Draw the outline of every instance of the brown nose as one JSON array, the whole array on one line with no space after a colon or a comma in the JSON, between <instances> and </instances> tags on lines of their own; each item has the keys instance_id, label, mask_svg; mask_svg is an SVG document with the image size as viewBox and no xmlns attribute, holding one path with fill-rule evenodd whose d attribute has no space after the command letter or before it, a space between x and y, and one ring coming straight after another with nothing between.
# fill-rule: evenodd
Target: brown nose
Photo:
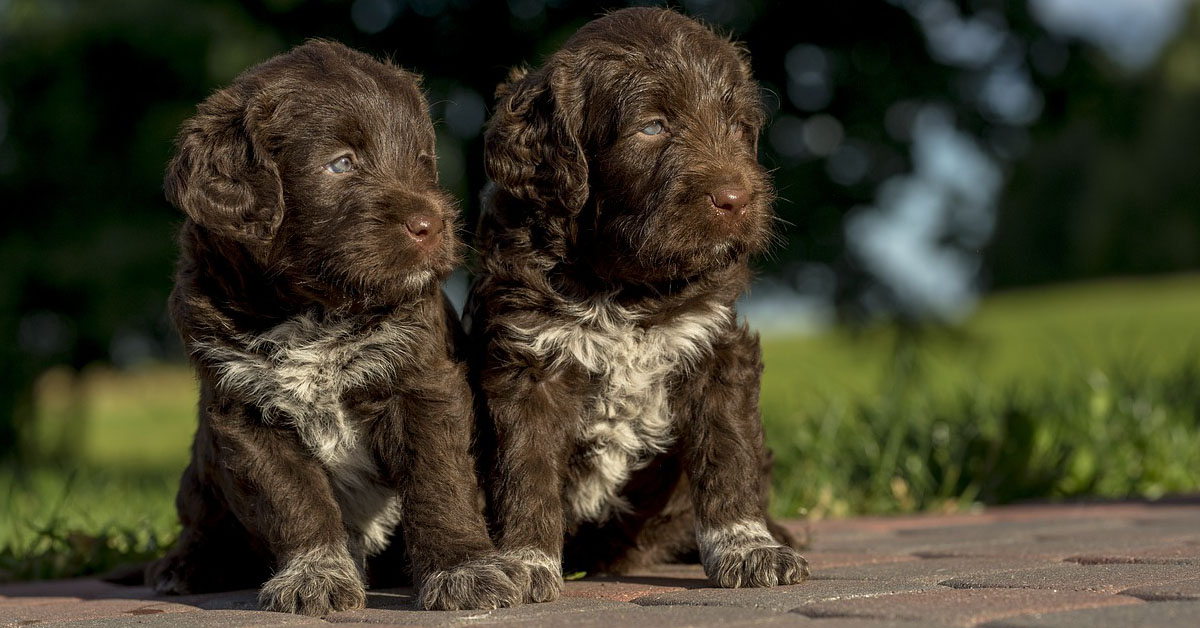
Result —
<instances>
[{"instance_id":1,"label":"brown nose","mask_svg":"<svg viewBox=\"0 0 1200 628\"><path fill-rule=\"evenodd\" d=\"M736 186L727 186L718 189L709 194L710 200L715 207L725 212L732 213L740 213L746 206L749 200L749 193L745 188Z\"/></svg>"},{"instance_id":2,"label":"brown nose","mask_svg":"<svg viewBox=\"0 0 1200 628\"><path fill-rule=\"evenodd\" d=\"M444 221L440 218L424 214L415 214L405 219L405 225L408 233L411 238L420 243L428 242L432 243L436 242L442 231L444 226Z\"/></svg>"}]
</instances>

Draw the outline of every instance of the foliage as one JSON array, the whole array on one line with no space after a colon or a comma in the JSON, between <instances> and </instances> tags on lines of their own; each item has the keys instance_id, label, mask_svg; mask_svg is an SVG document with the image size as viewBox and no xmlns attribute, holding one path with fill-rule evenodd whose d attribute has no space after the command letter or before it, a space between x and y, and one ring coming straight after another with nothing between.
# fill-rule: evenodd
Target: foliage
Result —
<instances>
[{"instance_id":1,"label":"foliage","mask_svg":"<svg viewBox=\"0 0 1200 628\"><path fill-rule=\"evenodd\" d=\"M153 559L168 547L178 533L171 504L174 488L167 477L151 474L140 478L93 469L54 465L31 470L0 466L0 500L7 514L0 528L0 581L71 577L105 573L112 569Z\"/></svg>"},{"instance_id":2,"label":"foliage","mask_svg":"<svg viewBox=\"0 0 1200 628\"><path fill-rule=\"evenodd\" d=\"M1123 361L1104 370L1073 371L1063 377L1021 387L1012 381L996 385L982 382L940 398L899 366L889 389L878 397L815 407L797 424L768 421L769 439L777 453L776 511L784 515L840 516L862 512L882 513L965 508L977 503L1006 503L1023 499L1157 497L1200 489L1200 356L1159 375L1136 361Z\"/></svg>"}]
</instances>

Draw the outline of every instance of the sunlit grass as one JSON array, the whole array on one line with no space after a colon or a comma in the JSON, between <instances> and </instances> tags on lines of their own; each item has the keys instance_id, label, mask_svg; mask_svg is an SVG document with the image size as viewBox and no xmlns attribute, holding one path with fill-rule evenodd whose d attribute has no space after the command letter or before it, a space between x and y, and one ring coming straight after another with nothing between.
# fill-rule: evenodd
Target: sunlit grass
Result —
<instances>
[{"instance_id":1,"label":"sunlit grass","mask_svg":"<svg viewBox=\"0 0 1200 628\"><path fill-rule=\"evenodd\" d=\"M97 368L75 374L65 370L48 371L36 384L37 418L30 442L32 450L20 465L0 466L0 506L6 515L0 518L0 579L50 577L101 572L123 562L142 560L156 554L178 534L173 502L179 476L186 464L191 436L195 429L196 384L186 367L172 365L121 372Z\"/></svg>"},{"instance_id":2,"label":"sunlit grass","mask_svg":"<svg viewBox=\"0 0 1200 628\"><path fill-rule=\"evenodd\" d=\"M781 516L819 516L966 508L979 501L994 503L1026 498L1155 496L1200 488L1200 278L1189 276L1150 280L1118 280L994 295L961 328L924 331L914 337L887 326L806 338L764 340L766 366L761 403L769 441L777 455L774 509Z\"/></svg>"},{"instance_id":3,"label":"sunlit grass","mask_svg":"<svg viewBox=\"0 0 1200 628\"><path fill-rule=\"evenodd\" d=\"M969 321L953 330L925 330L916 335L885 326L806 337L768 337L762 342L766 364L761 401L769 442L776 453L774 514L820 517L927 510L959 510L975 505L1031 498L1156 496L1200 489L1200 276L1156 280L1110 281L1002 294L989 298ZM186 366L162 365L126 373L94 368L77 375L64 371L49 372L38 383L36 450L21 467L0 466L0 579L86 574L155 554L177 534L173 498L195 426L196 385Z\"/></svg>"},{"instance_id":4,"label":"sunlit grass","mask_svg":"<svg viewBox=\"0 0 1200 628\"><path fill-rule=\"evenodd\" d=\"M71 463L113 470L180 472L185 464L196 422L197 385L191 372L184 365L160 365L127 372L119 372L103 368L88 369L78 375L64 369L47 372L37 383L36 395L38 408L34 444L39 462ZM57 459L72 452L76 453L71 460Z\"/></svg>"}]
</instances>

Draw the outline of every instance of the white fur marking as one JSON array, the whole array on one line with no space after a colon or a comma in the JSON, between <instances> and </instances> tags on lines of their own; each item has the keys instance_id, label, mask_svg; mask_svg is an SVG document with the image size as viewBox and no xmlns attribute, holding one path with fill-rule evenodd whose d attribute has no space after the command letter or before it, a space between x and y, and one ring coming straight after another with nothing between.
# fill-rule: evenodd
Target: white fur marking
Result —
<instances>
[{"instance_id":1,"label":"white fur marking","mask_svg":"<svg viewBox=\"0 0 1200 628\"><path fill-rule=\"evenodd\" d=\"M202 361L212 364L219 377L217 385L222 391L239 396L260 409L265 422L280 422L296 430L303 444L329 472L348 528L362 535L361 544L368 553L381 552L400 517L400 507L394 491L382 484L371 452L343 403L343 397L349 390L384 384L400 371L416 366L411 348L419 332L416 323L398 318L386 319L364 328L352 320L325 321L303 313L259 335L237 334L228 340L210 338L197 342L195 351Z\"/></svg>"},{"instance_id":2,"label":"white fur marking","mask_svg":"<svg viewBox=\"0 0 1200 628\"><path fill-rule=\"evenodd\" d=\"M605 296L579 307L572 307L552 322L533 328L509 327L530 352L550 358L557 365L574 361L601 380L601 390L582 416L582 442L591 453L583 463L589 466L582 479L566 489L566 506L574 517L583 520L600 521L629 506L618 493L631 474L668 447L674 438L665 382L669 373L686 370L711 350L713 336L733 320L730 307L713 304L706 309L681 315L672 320L650 327L639 326L644 314L612 303Z\"/></svg>"},{"instance_id":3,"label":"white fur marking","mask_svg":"<svg viewBox=\"0 0 1200 628\"><path fill-rule=\"evenodd\" d=\"M556 574L561 572L561 558L555 558L550 556L541 550L533 548L524 548L526 549L504 551L501 555L509 559L518 561L524 564L528 569L542 569Z\"/></svg>"},{"instance_id":4,"label":"white fur marking","mask_svg":"<svg viewBox=\"0 0 1200 628\"><path fill-rule=\"evenodd\" d=\"M743 557L753 550L763 547L780 547L779 543L774 539L763 522L754 520L746 520L731 525L714 528L703 528L697 525L697 541L701 559L707 573L712 574L717 573L717 565L728 555L735 554Z\"/></svg>"},{"instance_id":5,"label":"white fur marking","mask_svg":"<svg viewBox=\"0 0 1200 628\"><path fill-rule=\"evenodd\" d=\"M259 595L259 607L265 610L308 613L314 611L322 613L343 608L328 608L330 594L350 595L357 598L351 607L361 607L365 601L365 595L362 575L343 545L315 547L291 557L280 570L262 586Z\"/></svg>"}]
</instances>

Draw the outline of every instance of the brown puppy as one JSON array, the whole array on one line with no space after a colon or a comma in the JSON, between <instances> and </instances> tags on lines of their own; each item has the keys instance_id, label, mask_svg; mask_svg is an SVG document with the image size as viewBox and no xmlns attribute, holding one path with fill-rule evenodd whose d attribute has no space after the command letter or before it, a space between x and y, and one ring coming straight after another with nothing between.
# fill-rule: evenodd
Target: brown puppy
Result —
<instances>
[{"instance_id":1,"label":"brown puppy","mask_svg":"<svg viewBox=\"0 0 1200 628\"><path fill-rule=\"evenodd\" d=\"M147 570L148 581L160 592L185 593L262 585L259 602L266 609L317 615L364 606L365 559L393 543L406 544L421 604L429 609L490 608L519 604L523 566L496 554L477 506L474 470L469 451L472 403L464 364L453 356L458 320L446 306L438 282L457 263L454 208L437 185L432 125L415 75L332 42L313 41L251 69L199 105L197 114L183 125L165 181L167 198L188 215L180 234L181 255L170 311L200 380L199 427L176 502L183 527L177 546Z\"/></svg>"},{"instance_id":2,"label":"brown puppy","mask_svg":"<svg viewBox=\"0 0 1200 628\"><path fill-rule=\"evenodd\" d=\"M564 536L569 567L620 571L641 562L673 558L697 548L710 579L722 587L765 586L798 582L807 576L807 565L784 530L769 524L765 514L770 467L757 406L761 361L757 336L737 322L733 303L749 282L748 258L769 243L773 192L767 175L756 159L756 139L765 119L744 51L694 21L669 10L637 8L618 11L585 25L536 72L516 72L502 89L486 137L486 168L494 184L486 191L478 241L483 264L468 305L479 392L486 403L479 447L499 548L525 560L532 572L527 600L552 600L560 592Z\"/></svg>"}]
</instances>

